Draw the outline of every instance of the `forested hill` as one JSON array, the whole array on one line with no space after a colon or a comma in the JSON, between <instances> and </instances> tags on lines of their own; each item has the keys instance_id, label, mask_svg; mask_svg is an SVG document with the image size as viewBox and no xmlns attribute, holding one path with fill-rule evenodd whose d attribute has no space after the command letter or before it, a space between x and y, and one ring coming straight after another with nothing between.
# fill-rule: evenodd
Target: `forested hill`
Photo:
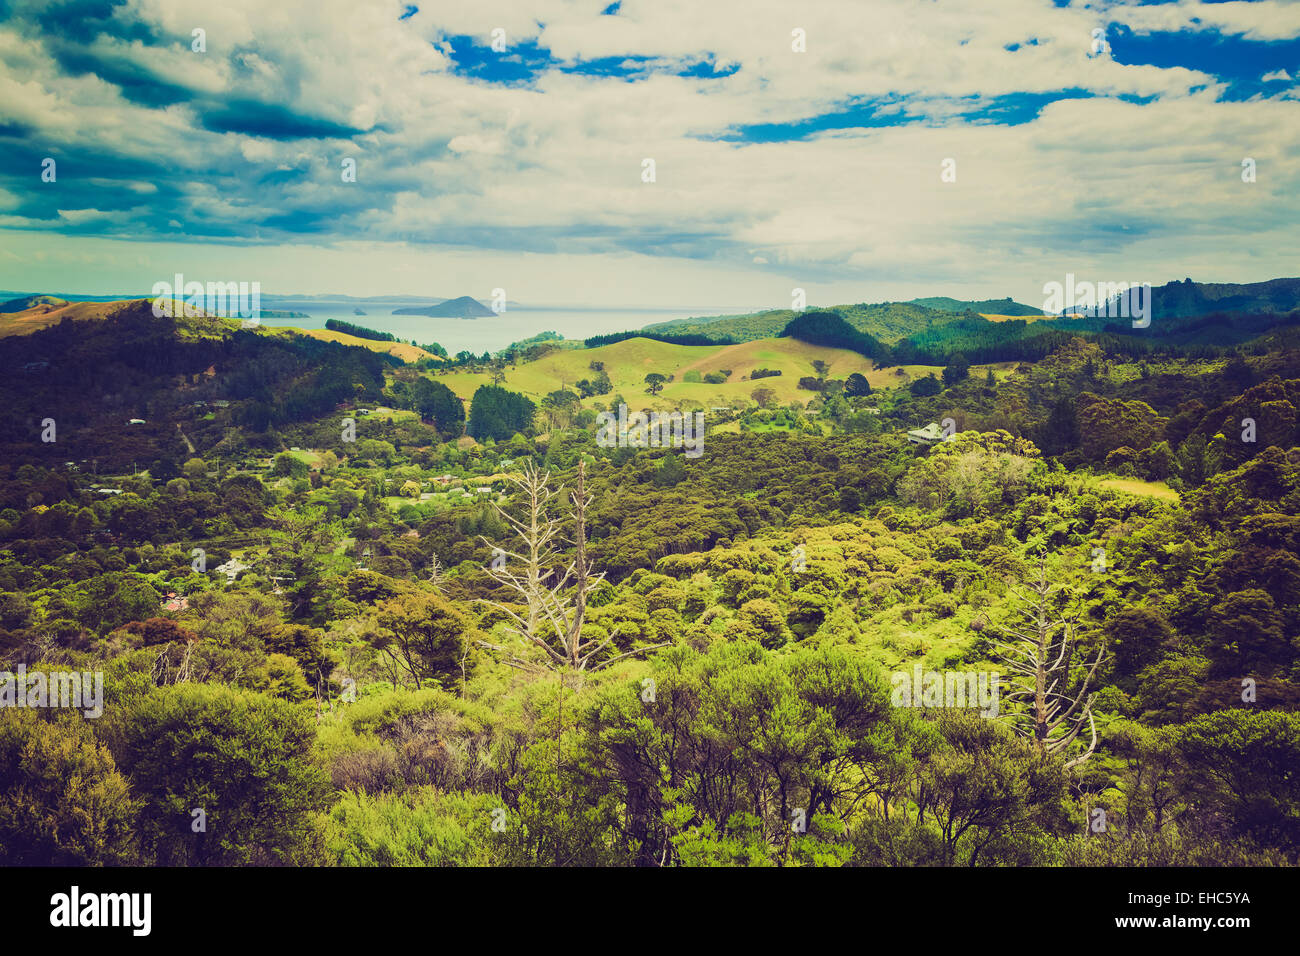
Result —
<instances>
[{"instance_id":1,"label":"forested hill","mask_svg":"<svg viewBox=\"0 0 1300 956\"><path fill-rule=\"evenodd\" d=\"M857 330L887 343L895 342L919 330L955 321L960 315L944 309L932 308L910 303L841 305L817 311L834 311ZM745 315L711 319L684 319L647 326L645 331L659 331L677 334L700 335L717 340L728 339L741 342L778 336L783 328L800 313L787 308Z\"/></svg>"},{"instance_id":2,"label":"forested hill","mask_svg":"<svg viewBox=\"0 0 1300 956\"><path fill-rule=\"evenodd\" d=\"M994 300L960 300L947 297L930 297L911 300L909 304L952 312L973 312L983 314L1014 316L1042 316L1041 307L1036 307L1013 301L1011 297Z\"/></svg>"},{"instance_id":3,"label":"forested hill","mask_svg":"<svg viewBox=\"0 0 1300 956\"><path fill-rule=\"evenodd\" d=\"M0 423L0 450L18 460L29 459L38 450L67 459L96 458L108 469L135 461L145 464L183 449L174 422L184 413L191 441L214 445L230 427L256 432L330 412L337 403L367 395L378 398L386 369L402 363L388 355L275 328L242 329L237 321L211 317L155 318L148 300L136 300L104 320L65 321L30 334L4 339L5 376L0 377L0 398L9 412ZM57 443L32 445L46 418L55 421ZM200 415L190 423L194 408L222 408L221 421ZM131 419L144 419L144 426L127 425Z\"/></svg>"},{"instance_id":4,"label":"forested hill","mask_svg":"<svg viewBox=\"0 0 1300 956\"><path fill-rule=\"evenodd\" d=\"M1235 316L1246 317L1255 335L1279 321L1260 322L1257 315L1289 313L1300 309L1300 279L1280 278L1257 283L1200 283L1187 279L1152 288L1153 320L1185 320L1203 318L1208 324ZM962 300L946 297L927 297L904 302L864 303L817 307L821 311L834 311L857 330L889 344L956 322L979 323L983 315L1019 317L1029 323L1044 318L1042 309L1009 299ZM748 314L684 319L647 326L647 330L700 335L745 341L776 336L797 313L791 310L781 309ZM1111 317L1071 320L1075 325L1057 327L1080 331L1118 330L1124 325L1113 312ZM1188 332L1196 324L1181 322L1166 325L1170 336ZM1186 333L1181 341L1188 341L1195 337ZM1206 334L1204 341L1213 341L1214 334ZM1238 334L1232 341L1244 340Z\"/></svg>"},{"instance_id":5,"label":"forested hill","mask_svg":"<svg viewBox=\"0 0 1300 956\"><path fill-rule=\"evenodd\" d=\"M1278 278L1256 283L1217 283L1195 282L1189 278L1181 281L1172 281L1152 289L1155 318L1183 318L1220 313L1236 313L1289 312L1300 309L1300 278Z\"/></svg>"}]
</instances>

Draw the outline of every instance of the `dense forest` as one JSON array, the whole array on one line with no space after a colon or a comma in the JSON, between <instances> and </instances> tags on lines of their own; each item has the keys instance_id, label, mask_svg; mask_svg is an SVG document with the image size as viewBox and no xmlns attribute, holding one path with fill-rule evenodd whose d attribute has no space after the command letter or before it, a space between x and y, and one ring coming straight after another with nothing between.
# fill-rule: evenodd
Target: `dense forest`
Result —
<instances>
[{"instance_id":1,"label":"dense forest","mask_svg":"<svg viewBox=\"0 0 1300 956\"><path fill-rule=\"evenodd\" d=\"M598 442L597 415L623 406L668 411L660 396L613 394L602 363L535 402L511 387L555 342L457 361L485 379L462 399L449 385L451 363L417 362L278 330L242 330L220 319L155 319L145 307L5 339L0 469L0 671L102 674L102 715L8 702L0 711L0 864L333 865L1293 865L1300 860L1300 348L1291 311L1242 319L1247 335L1219 338L1213 316L1179 318L1143 337L1083 321L990 321L968 312L889 303L853 312L765 313L765 323L810 347L799 401L710 405L701 457L676 447ZM829 376L833 347L871 357L886 385ZM938 320L900 336L861 327L864 314L900 322L920 311ZM667 344L717 344L717 322L659 334ZM1002 688L1001 700L949 699L953 678Z\"/></svg>"}]
</instances>

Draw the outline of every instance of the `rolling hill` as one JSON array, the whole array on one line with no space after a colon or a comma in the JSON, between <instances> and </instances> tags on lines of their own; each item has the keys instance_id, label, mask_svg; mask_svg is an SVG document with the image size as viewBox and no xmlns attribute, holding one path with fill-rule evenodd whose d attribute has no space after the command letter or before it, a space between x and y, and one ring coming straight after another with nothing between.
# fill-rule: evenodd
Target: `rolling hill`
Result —
<instances>
[{"instance_id":1,"label":"rolling hill","mask_svg":"<svg viewBox=\"0 0 1300 956\"><path fill-rule=\"evenodd\" d=\"M48 295L38 294L13 299L0 304L0 314L22 312L37 308L60 308L69 304L68 300Z\"/></svg>"},{"instance_id":2,"label":"rolling hill","mask_svg":"<svg viewBox=\"0 0 1300 956\"><path fill-rule=\"evenodd\" d=\"M947 297L916 298L905 304L915 305L927 308L956 313L967 312L986 313L1001 316L1030 317L1042 315L1042 309L1016 302L1009 297L998 300L960 300Z\"/></svg>"},{"instance_id":3,"label":"rolling hill","mask_svg":"<svg viewBox=\"0 0 1300 956\"><path fill-rule=\"evenodd\" d=\"M24 309L8 311L0 309L0 337L27 334L49 326L55 325L66 319L77 321L103 319L136 300L85 301L71 302L50 296L33 296L17 302L40 300Z\"/></svg>"},{"instance_id":4,"label":"rolling hill","mask_svg":"<svg viewBox=\"0 0 1300 956\"><path fill-rule=\"evenodd\" d=\"M423 349L408 343L372 340L340 332L323 329L305 329L276 327L275 332L288 332L324 341L337 342L345 345L365 348L377 352L394 356L406 362L412 362L427 358L441 361L438 357Z\"/></svg>"},{"instance_id":5,"label":"rolling hill","mask_svg":"<svg viewBox=\"0 0 1300 956\"><path fill-rule=\"evenodd\" d=\"M30 334L40 329L59 324L62 320L85 321L103 320L124 309L148 307L150 299L69 302L48 296L33 296L28 299L52 300L46 303L37 303L21 311L0 312L0 337ZM406 362L438 357L416 346L399 342L374 341L351 335L323 329L303 329L285 326L265 327L258 329L260 333L276 336L299 335L323 341L336 342L394 356ZM184 305L186 319L208 319L234 327L239 321L208 316ZM178 334L189 336L203 333L203 327L186 323L178 325Z\"/></svg>"},{"instance_id":6,"label":"rolling hill","mask_svg":"<svg viewBox=\"0 0 1300 956\"><path fill-rule=\"evenodd\" d=\"M1183 319L1219 313L1257 314L1262 313L1285 313L1300 309L1300 278L1278 278L1255 283L1202 283L1187 278L1180 282L1172 281L1152 289L1153 319ZM1062 310L1062 315L1079 314L1095 317L1094 313L1067 304ZM1108 312L1112 316L1117 315L1116 307L1126 294L1122 293L1109 300Z\"/></svg>"},{"instance_id":7,"label":"rolling hill","mask_svg":"<svg viewBox=\"0 0 1300 956\"><path fill-rule=\"evenodd\" d=\"M815 310L836 312L853 327L886 343L893 343L919 330L950 323L963 318L965 314L908 303L861 303L828 307ZM676 320L647 326L645 331L669 332L675 334L698 334L717 339L729 338L739 342L776 337L798 313L787 308L738 316L732 316L707 320Z\"/></svg>"},{"instance_id":8,"label":"rolling hill","mask_svg":"<svg viewBox=\"0 0 1300 956\"><path fill-rule=\"evenodd\" d=\"M1221 333L1199 331L1198 320L1211 316L1248 317L1239 333L1224 341L1244 341L1273 326L1294 322L1287 314L1300 310L1300 278L1280 278L1254 283L1169 282L1152 290L1153 317L1161 327L1151 329L1150 337L1171 336L1181 342L1204 340L1212 344ZM849 325L889 345L908 340L970 339L981 322L1033 324L1046 318L1041 309L1011 299L965 300L938 295L900 302L844 304L816 309L837 312ZM742 341L775 337L797 313L782 309L735 315L683 319L646 326L645 331L691 334ZM1106 326L1117 322L1111 316L1050 320L1050 327L1073 332L1119 331ZM1045 328L993 334L1003 340L1008 334L1036 337L1047 332ZM1078 308L1065 308L1063 315L1078 315Z\"/></svg>"},{"instance_id":9,"label":"rolling hill","mask_svg":"<svg viewBox=\"0 0 1300 956\"><path fill-rule=\"evenodd\" d=\"M751 392L760 385L772 389L781 403L793 401L807 402L815 393L797 388L798 378L815 374L812 363L816 358L828 363L831 378L842 379L855 371L865 376L874 388L895 386L940 368L924 366L904 366L902 375L894 368L875 370L871 361L851 351L813 345L792 339L775 337L722 346L683 346L637 337L597 348L555 351L536 361L507 369L504 387L538 401L548 393L595 376L590 363L601 362L614 387L610 394L585 400L583 405L603 404L620 394L634 407L675 407L694 404L727 405L739 400L749 400ZM490 375L461 370L437 377L467 402L479 386L491 383ZM644 377L651 372L675 376L654 399L645 392ZM683 380L687 372L718 372L730 370L728 381L717 385ZM754 380L748 378L756 368L777 369L783 374Z\"/></svg>"}]
</instances>

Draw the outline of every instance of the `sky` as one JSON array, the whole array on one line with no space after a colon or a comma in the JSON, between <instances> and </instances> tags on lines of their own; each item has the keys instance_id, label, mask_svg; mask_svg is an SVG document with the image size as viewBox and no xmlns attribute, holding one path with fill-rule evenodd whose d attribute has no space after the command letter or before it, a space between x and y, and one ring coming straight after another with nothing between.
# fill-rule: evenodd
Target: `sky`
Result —
<instances>
[{"instance_id":1,"label":"sky","mask_svg":"<svg viewBox=\"0 0 1300 956\"><path fill-rule=\"evenodd\" d=\"M92 294L143 294L178 272L201 281L260 281L263 293L492 297L495 288L522 305L717 309L790 308L795 287L816 305L947 295L1041 303L1043 285L1073 275L1096 282L1256 281L1300 272L1300 2L1064 2L1060 0L668 0L393 3L376 0L0 0L0 289Z\"/></svg>"}]
</instances>

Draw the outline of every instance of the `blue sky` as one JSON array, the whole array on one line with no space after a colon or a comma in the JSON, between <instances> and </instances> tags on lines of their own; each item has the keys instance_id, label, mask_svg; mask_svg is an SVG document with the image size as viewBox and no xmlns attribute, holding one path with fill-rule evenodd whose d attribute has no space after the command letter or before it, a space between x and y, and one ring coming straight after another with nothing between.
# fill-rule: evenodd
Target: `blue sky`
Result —
<instances>
[{"instance_id":1,"label":"blue sky","mask_svg":"<svg viewBox=\"0 0 1300 956\"><path fill-rule=\"evenodd\" d=\"M152 0L0 0L0 287L113 293L138 291L175 272L260 281L267 292L486 296L503 286L513 301L618 306L714 303L719 309L786 306L796 285L816 304L942 294L1039 300L1041 285L1070 273L1108 281L1251 280L1295 273L1300 256L1300 4L1277 2L1064 3L1045 0L750 2L481 2L462 4ZM356 161L356 182L343 181L344 161ZM1255 182L1242 182L1245 160L1253 161Z\"/></svg>"}]
</instances>

